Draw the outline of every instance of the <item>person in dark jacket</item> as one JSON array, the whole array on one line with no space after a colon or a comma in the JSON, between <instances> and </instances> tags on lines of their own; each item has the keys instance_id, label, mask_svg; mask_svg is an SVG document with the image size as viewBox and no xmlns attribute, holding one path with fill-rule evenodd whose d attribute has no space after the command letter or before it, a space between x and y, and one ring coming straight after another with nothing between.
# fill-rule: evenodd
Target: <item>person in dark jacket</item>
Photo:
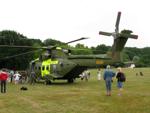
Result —
<instances>
[{"instance_id":1,"label":"person in dark jacket","mask_svg":"<svg viewBox=\"0 0 150 113\"><path fill-rule=\"evenodd\" d=\"M107 96L111 96L111 89L112 77L116 76L115 75L115 73L110 69L110 65L107 65L106 70L104 72L104 76L103 77L105 81L106 87L106 94Z\"/></svg>"},{"instance_id":2,"label":"person in dark jacket","mask_svg":"<svg viewBox=\"0 0 150 113\"><path fill-rule=\"evenodd\" d=\"M120 96L122 92L123 88L123 81L121 79L122 74L125 74L121 71L123 70L119 67L118 69L117 67L118 71L116 75L117 81L117 86L119 90L118 96L119 95Z\"/></svg>"},{"instance_id":3,"label":"person in dark jacket","mask_svg":"<svg viewBox=\"0 0 150 113\"><path fill-rule=\"evenodd\" d=\"M1 85L1 93L6 93L6 83L8 76L8 74L4 68L0 73L0 77Z\"/></svg>"}]
</instances>

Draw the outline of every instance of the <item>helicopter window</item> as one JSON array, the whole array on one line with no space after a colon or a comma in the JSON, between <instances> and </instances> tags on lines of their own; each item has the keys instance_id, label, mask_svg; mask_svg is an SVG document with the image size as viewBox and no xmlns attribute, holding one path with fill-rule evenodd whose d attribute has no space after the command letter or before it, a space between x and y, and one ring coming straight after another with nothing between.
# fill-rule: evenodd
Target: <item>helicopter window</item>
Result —
<instances>
[{"instance_id":1,"label":"helicopter window","mask_svg":"<svg viewBox=\"0 0 150 113\"><path fill-rule=\"evenodd\" d=\"M51 65L53 66L53 72L56 73L56 65L55 64Z\"/></svg>"},{"instance_id":2,"label":"helicopter window","mask_svg":"<svg viewBox=\"0 0 150 113\"><path fill-rule=\"evenodd\" d=\"M42 55L40 55L39 60L42 60Z\"/></svg>"},{"instance_id":3,"label":"helicopter window","mask_svg":"<svg viewBox=\"0 0 150 113\"><path fill-rule=\"evenodd\" d=\"M53 50L52 53L52 58L61 58L65 57L65 53L61 50Z\"/></svg>"},{"instance_id":4,"label":"helicopter window","mask_svg":"<svg viewBox=\"0 0 150 113\"><path fill-rule=\"evenodd\" d=\"M64 66L62 62L60 62L60 66L63 67Z\"/></svg>"},{"instance_id":5,"label":"helicopter window","mask_svg":"<svg viewBox=\"0 0 150 113\"><path fill-rule=\"evenodd\" d=\"M46 66L46 70L49 70L49 66Z\"/></svg>"},{"instance_id":6,"label":"helicopter window","mask_svg":"<svg viewBox=\"0 0 150 113\"><path fill-rule=\"evenodd\" d=\"M45 70L45 66L42 66L42 70Z\"/></svg>"}]
</instances>

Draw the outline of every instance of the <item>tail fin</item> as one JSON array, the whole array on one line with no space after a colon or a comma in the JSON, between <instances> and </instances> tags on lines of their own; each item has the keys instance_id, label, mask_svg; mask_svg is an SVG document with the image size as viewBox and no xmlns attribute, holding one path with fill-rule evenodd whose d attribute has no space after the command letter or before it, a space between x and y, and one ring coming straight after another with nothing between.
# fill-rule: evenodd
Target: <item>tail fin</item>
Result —
<instances>
[{"instance_id":1,"label":"tail fin","mask_svg":"<svg viewBox=\"0 0 150 113\"><path fill-rule=\"evenodd\" d=\"M113 36L114 38L114 42L112 46L112 51L107 54L115 61L119 61L123 60L121 58L121 52L123 49L129 37L130 38L137 39L138 37L139 36L135 35L130 34L133 32L129 30L124 30L119 33L119 25L121 16L121 12L118 12L117 19L116 18L115 32L106 32L100 31L99 34L102 35L109 36Z\"/></svg>"},{"instance_id":2,"label":"tail fin","mask_svg":"<svg viewBox=\"0 0 150 113\"><path fill-rule=\"evenodd\" d=\"M121 53L129 37L130 38L137 39L138 37L139 36L135 35L130 34L133 32L129 30L122 30L124 31L120 31L122 32L118 34L119 35L114 38L114 42L112 46L112 51L111 56L113 60L117 61L121 61L122 60L121 57Z\"/></svg>"}]
</instances>

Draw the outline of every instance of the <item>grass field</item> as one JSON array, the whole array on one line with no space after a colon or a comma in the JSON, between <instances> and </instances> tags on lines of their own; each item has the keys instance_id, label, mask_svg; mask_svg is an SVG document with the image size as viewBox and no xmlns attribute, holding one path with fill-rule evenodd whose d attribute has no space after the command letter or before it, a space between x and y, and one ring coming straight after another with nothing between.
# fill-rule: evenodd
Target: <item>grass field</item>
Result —
<instances>
[{"instance_id":1,"label":"grass field","mask_svg":"<svg viewBox=\"0 0 150 113\"><path fill-rule=\"evenodd\" d=\"M150 113L150 68L138 68L134 69L123 69L126 75L127 79L127 80L124 85L123 96L117 96L118 90L116 86L116 82L115 78L113 83L112 90L112 96L108 97L109 96L105 96L105 85L103 80L99 81L97 79L97 73L96 75L97 70L90 70L91 72L91 77L88 82L79 80L78 78L73 84L67 84L66 81L55 81L53 85L47 86L43 84L29 85L24 85L18 84L20 85L8 84L7 87L7 93L5 94L0 94L0 113ZM24 86L28 87L28 91L20 91L20 86ZM141 71L144 73L144 76L136 76L135 72L138 72Z\"/></svg>"}]
</instances>

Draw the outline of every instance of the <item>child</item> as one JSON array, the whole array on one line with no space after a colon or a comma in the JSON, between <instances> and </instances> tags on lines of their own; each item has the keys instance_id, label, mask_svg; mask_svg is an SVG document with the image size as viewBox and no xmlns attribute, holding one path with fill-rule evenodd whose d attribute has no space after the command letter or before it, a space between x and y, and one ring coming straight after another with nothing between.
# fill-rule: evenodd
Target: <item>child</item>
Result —
<instances>
[{"instance_id":1,"label":"child","mask_svg":"<svg viewBox=\"0 0 150 113\"><path fill-rule=\"evenodd\" d=\"M101 80L101 69L99 67L97 74L98 80Z\"/></svg>"}]
</instances>

